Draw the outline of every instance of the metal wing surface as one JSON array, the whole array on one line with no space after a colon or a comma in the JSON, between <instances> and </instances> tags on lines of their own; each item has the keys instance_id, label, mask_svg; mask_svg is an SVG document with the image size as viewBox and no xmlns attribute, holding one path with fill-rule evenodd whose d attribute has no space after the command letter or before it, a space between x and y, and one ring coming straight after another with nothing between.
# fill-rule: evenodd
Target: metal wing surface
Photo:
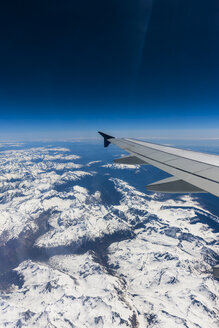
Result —
<instances>
[{"instance_id":1,"label":"metal wing surface","mask_svg":"<svg viewBox=\"0 0 219 328\"><path fill-rule=\"evenodd\" d=\"M115 160L116 163L127 164L150 164L170 174L171 177L154 183L147 186L147 189L152 191L167 192L175 193L179 192L183 193L188 192L208 192L219 197L219 156L210 154L180 149L162 145L145 142L127 138L115 138L106 134L99 132L104 137L104 146L106 147L111 143L121 148L129 153L131 155Z\"/></svg>"}]
</instances>

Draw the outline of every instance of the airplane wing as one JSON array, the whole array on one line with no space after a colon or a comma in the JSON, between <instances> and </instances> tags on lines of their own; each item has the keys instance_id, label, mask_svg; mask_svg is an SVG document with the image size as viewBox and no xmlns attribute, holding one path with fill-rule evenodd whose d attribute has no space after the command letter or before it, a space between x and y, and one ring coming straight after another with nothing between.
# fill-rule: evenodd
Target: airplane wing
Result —
<instances>
[{"instance_id":1,"label":"airplane wing","mask_svg":"<svg viewBox=\"0 0 219 328\"><path fill-rule=\"evenodd\" d=\"M99 132L104 139L104 146L106 147L111 143L121 148L129 153L129 155L113 161L116 163L133 165L134 164L150 164L170 174L171 177L151 184L147 186L148 190L156 192L181 193L193 193L208 192L219 197L219 156L210 154L179 149L167 146L150 143L127 138L116 138L108 135L102 132Z\"/></svg>"}]
</instances>

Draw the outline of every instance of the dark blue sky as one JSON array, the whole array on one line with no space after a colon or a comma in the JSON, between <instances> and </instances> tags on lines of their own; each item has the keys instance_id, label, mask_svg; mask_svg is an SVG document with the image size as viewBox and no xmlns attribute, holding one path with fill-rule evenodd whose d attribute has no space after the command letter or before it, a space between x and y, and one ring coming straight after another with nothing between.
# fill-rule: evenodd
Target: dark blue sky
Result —
<instances>
[{"instance_id":1,"label":"dark blue sky","mask_svg":"<svg viewBox=\"0 0 219 328\"><path fill-rule=\"evenodd\" d=\"M219 2L215 0L208 1L186 0L131 0L89 1L58 0L12 1L8 0L1 4L0 13L0 109L1 119L0 128L2 132L22 132L58 131L64 135L64 131L82 131L82 135L100 128L109 130L166 129L188 128L201 129L217 129L219 120Z\"/></svg>"}]
</instances>

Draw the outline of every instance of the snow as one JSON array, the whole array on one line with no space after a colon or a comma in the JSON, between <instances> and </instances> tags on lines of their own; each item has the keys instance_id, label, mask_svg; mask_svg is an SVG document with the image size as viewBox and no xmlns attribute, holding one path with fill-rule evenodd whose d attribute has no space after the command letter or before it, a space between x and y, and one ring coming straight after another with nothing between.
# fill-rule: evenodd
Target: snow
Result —
<instances>
[{"instance_id":1,"label":"snow","mask_svg":"<svg viewBox=\"0 0 219 328\"><path fill-rule=\"evenodd\" d=\"M121 170L127 169L131 169L136 170L140 168L140 165L133 165L121 164L117 164L113 163L115 164L108 164L102 165L103 168L118 169L123 169Z\"/></svg>"},{"instance_id":2,"label":"snow","mask_svg":"<svg viewBox=\"0 0 219 328\"><path fill-rule=\"evenodd\" d=\"M69 150L65 148L54 148L38 147L21 150L9 150L0 152L0 161L1 165L0 172L0 196L2 200L0 204L1 221L0 230L0 245L4 244L9 240L13 238L17 238L25 227L30 227L36 229L35 222L41 214L49 209L47 205L50 197L51 208L54 207L54 200L62 202L62 199L58 197L58 193L55 189L55 185L60 185L68 181L73 181L78 180L91 173L77 169L83 166L72 162L60 163L60 161L65 161L76 160L80 157L76 155L69 155ZM59 159L58 162L50 161ZM62 172L56 173L60 170L64 170ZM50 158L54 155L49 154L54 154L55 158ZM69 204L70 201L65 200Z\"/></svg>"},{"instance_id":3,"label":"snow","mask_svg":"<svg viewBox=\"0 0 219 328\"><path fill-rule=\"evenodd\" d=\"M98 166L108 174L109 168L118 169L127 168L117 164L102 165L101 161L94 161L83 164L74 163L80 158L66 148L49 146L34 148L0 151L0 246L4 247L10 240L17 240L28 231L34 234L39 230L39 218L46 214L48 229L37 236L34 246L37 250L45 249L49 255L46 261L39 262L35 259L22 260L14 270L23 278L23 285L19 287L15 284L0 291L0 327L146 327L167 328L186 327L193 328L219 327L218 307L219 283L212 275L212 265L219 250L217 242L219 234L200 221L199 216L206 217L218 222L219 218L201 206L197 197L183 196L177 199L165 198L158 194L148 195L137 190L124 180L108 177L121 197L120 202L116 205L104 203L102 192L98 190L91 191L79 182L85 177L98 175ZM107 248L104 242L104 238L117 236ZM63 254L55 253L56 248L63 250ZM95 164L95 173L91 168ZM94 246L89 249L89 243Z\"/></svg>"},{"instance_id":4,"label":"snow","mask_svg":"<svg viewBox=\"0 0 219 328\"><path fill-rule=\"evenodd\" d=\"M138 198L138 208L158 218L151 221L149 216L144 228L135 231L136 237L131 240L127 240L112 244L109 249L109 258L112 265L118 268L116 272L128 282L128 291L133 297L133 303L137 305L139 313L138 319L142 327L148 324L146 313L150 312L156 323L155 327L218 327L217 297L219 289L218 283L212 276L212 270L206 259L206 253L210 257L211 251L219 251L216 242L218 235L201 223L190 224L190 220L196 216L196 210L205 212L190 196L183 197L178 201L169 200L163 201L152 199L142 202L140 194L137 196L133 188L128 188L131 192L127 193L128 185L116 178L115 182L117 187L126 197L122 198L121 204L117 208L121 211L125 211L125 217L129 219L129 214L136 206L136 198ZM186 232L188 240L182 238ZM203 252L207 248L207 253Z\"/></svg>"},{"instance_id":5,"label":"snow","mask_svg":"<svg viewBox=\"0 0 219 328\"><path fill-rule=\"evenodd\" d=\"M95 164L103 162L100 160L96 160L98 161L91 161L86 164L87 166L91 166Z\"/></svg>"},{"instance_id":6,"label":"snow","mask_svg":"<svg viewBox=\"0 0 219 328\"><path fill-rule=\"evenodd\" d=\"M98 322L101 327L129 327L130 322L129 319L133 314L133 310L129 308L126 302L121 302L119 294L115 294L115 290L122 290L122 284L119 278L108 275L102 266L94 262L92 253L86 253L85 255L77 256L56 256L50 259L49 265L25 261L15 270L24 276L24 283L21 289L14 287L13 292L13 297L10 297L7 292L3 292L0 307L1 314L0 321L1 326L13 327L19 322L25 327L96 327Z\"/></svg>"}]
</instances>

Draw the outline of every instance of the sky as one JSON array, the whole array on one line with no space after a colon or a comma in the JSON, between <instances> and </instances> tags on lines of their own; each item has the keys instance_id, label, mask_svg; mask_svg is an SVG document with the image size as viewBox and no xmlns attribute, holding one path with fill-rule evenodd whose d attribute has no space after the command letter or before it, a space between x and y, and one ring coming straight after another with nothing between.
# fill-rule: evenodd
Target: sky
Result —
<instances>
[{"instance_id":1,"label":"sky","mask_svg":"<svg viewBox=\"0 0 219 328\"><path fill-rule=\"evenodd\" d=\"M107 1L91 0L48 0L18 1L8 0L1 3L0 7L0 140L42 138L48 137L57 138L95 138L97 129L126 136L132 135L150 137L167 135L168 131L172 137L186 137L188 130L191 137L219 137L219 6L218 0L205 1L201 0L113 0Z\"/></svg>"}]
</instances>

